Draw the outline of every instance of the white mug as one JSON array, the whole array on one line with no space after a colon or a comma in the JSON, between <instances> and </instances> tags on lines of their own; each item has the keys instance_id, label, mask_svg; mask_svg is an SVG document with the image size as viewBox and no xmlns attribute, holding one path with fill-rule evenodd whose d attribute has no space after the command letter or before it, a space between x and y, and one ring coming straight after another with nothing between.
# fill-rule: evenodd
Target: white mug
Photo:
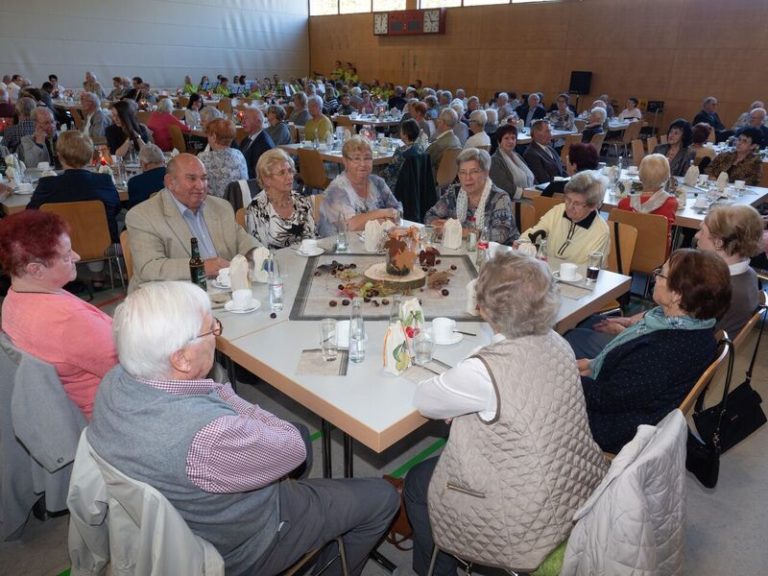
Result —
<instances>
[{"instance_id":1,"label":"white mug","mask_svg":"<svg viewBox=\"0 0 768 576\"><path fill-rule=\"evenodd\" d=\"M233 291L232 296L233 308L238 310L242 310L246 309L251 305L252 299L252 293L251 289L241 289Z\"/></svg>"},{"instance_id":2,"label":"white mug","mask_svg":"<svg viewBox=\"0 0 768 576\"><path fill-rule=\"evenodd\" d=\"M44 162L38 162L37 167L40 170L47 170L50 168L50 164L51 163L47 162L42 161Z\"/></svg>"},{"instance_id":3,"label":"white mug","mask_svg":"<svg viewBox=\"0 0 768 576\"><path fill-rule=\"evenodd\" d=\"M432 320L432 330L436 342L448 342L452 340L456 322L452 319L445 317L437 317Z\"/></svg>"},{"instance_id":4,"label":"white mug","mask_svg":"<svg viewBox=\"0 0 768 576\"><path fill-rule=\"evenodd\" d=\"M736 189L741 190L745 189L746 185L746 184L745 180L736 180L734 184L735 184Z\"/></svg>"},{"instance_id":5,"label":"white mug","mask_svg":"<svg viewBox=\"0 0 768 576\"><path fill-rule=\"evenodd\" d=\"M577 276L577 265L572 263L562 263L560 266L560 279L567 281L572 281L576 280Z\"/></svg>"},{"instance_id":6,"label":"white mug","mask_svg":"<svg viewBox=\"0 0 768 576\"><path fill-rule=\"evenodd\" d=\"M303 239L301 243L300 249L303 253L308 254L314 253L317 248L317 239Z\"/></svg>"}]
</instances>

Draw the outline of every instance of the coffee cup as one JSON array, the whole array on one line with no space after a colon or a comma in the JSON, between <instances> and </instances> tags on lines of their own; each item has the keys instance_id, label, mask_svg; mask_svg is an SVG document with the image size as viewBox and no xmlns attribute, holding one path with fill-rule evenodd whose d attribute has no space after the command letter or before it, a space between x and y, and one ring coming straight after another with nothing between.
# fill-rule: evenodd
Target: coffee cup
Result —
<instances>
[{"instance_id":1,"label":"coffee cup","mask_svg":"<svg viewBox=\"0 0 768 576\"><path fill-rule=\"evenodd\" d=\"M577 265L572 263L562 263L560 266L560 279L567 281L575 281L577 278Z\"/></svg>"},{"instance_id":2,"label":"coffee cup","mask_svg":"<svg viewBox=\"0 0 768 576\"><path fill-rule=\"evenodd\" d=\"M48 170L50 167L50 163L48 162L38 162L37 167L40 170Z\"/></svg>"},{"instance_id":3,"label":"coffee cup","mask_svg":"<svg viewBox=\"0 0 768 576\"><path fill-rule=\"evenodd\" d=\"M27 182L28 183L19 183L18 186L18 192L23 193L30 193L34 190L32 184Z\"/></svg>"},{"instance_id":4,"label":"coffee cup","mask_svg":"<svg viewBox=\"0 0 768 576\"><path fill-rule=\"evenodd\" d=\"M746 184L745 180L736 180L734 183L736 189L739 190L743 190L746 188Z\"/></svg>"},{"instance_id":5,"label":"coffee cup","mask_svg":"<svg viewBox=\"0 0 768 576\"><path fill-rule=\"evenodd\" d=\"M450 342L453 338L456 322L452 319L444 317L438 317L433 319L432 324L432 330L436 343Z\"/></svg>"},{"instance_id":6,"label":"coffee cup","mask_svg":"<svg viewBox=\"0 0 768 576\"><path fill-rule=\"evenodd\" d=\"M300 248L301 252L308 254L313 254L317 249L317 239L303 239L301 243Z\"/></svg>"},{"instance_id":7,"label":"coffee cup","mask_svg":"<svg viewBox=\"0 0 768 576\"><path fill-rule=\"evenodd\" d=\"M242 310L246 309L251 306L252 300L252 293L251 289L239 289L232 292L232 307L237 310Z\"/></svg>"}]
</instances>

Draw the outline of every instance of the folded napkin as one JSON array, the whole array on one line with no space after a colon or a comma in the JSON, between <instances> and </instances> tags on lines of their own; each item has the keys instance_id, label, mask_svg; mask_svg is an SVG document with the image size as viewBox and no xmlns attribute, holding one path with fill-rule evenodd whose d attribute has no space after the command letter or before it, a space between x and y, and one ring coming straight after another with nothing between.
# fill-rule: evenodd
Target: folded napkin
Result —
<instances>
[{"instance_id":1,"label":"folded napkin","mask_svg":"<svg viewBox=\"0 0 768 576\"><path fill-rule=\"evenodd\" d=\"M369 220L365 226L365 250L368 252L377 252L378 250L382 234L382 226L377 220Z\"/></svg>"},{"instance_id":2,"label":"folded napkin","mask_svg":"<svg viewBox=\"0 0 768 576\"><path fill-rule=\"evenodd\" d=\"M444 223L443 230L443 240L442 238L443 247L449 249L459 249L462 244L462 230L461 223L456 219L449 219Z\"/></svg>"},{"instance_id":3,"label":"folded napkin","mask_svg":"<svg viewBox=\"0 0 768 576\"><path fill-rule=\"evenodd\" d=\"M268 271L264 269L264 263L269 257L269 250L263 247L259 247L252 251L252 257L254 265L251 274L252 281L263 283L268 282Z\"/></svg>"},{"instance_id":4,"label":"folded napkin","mask_svg":"<svg viewBox=\"0 0 768 576\"><path fill-rule=\"evenodd\" d=\"M411 366L411 357L408 348L407 338L403 327L400 321L389 323L387 331L384 338L383 355L383 365L385 371L395 375L400 375Z\"/></svg>"},{"instance_id":5,"label":"folded napkin","mask_svg":"<svg viewBox=\"0 0 768 576\"><path fill-rule=\"evenodd\" d=\"M476 293L476 287L477 279L472 279L466 286L467 298L465 312L473 316L478 316Z\"/></svg>"},{"instance_id":6,"label":"folded napkin","mask_svg":"<svg viewBox=\"0 0 768 576\"><path fill-rule=\"evenodd\" d=\"M251 289L251 283L249 279L249 264L244 255L237 255L230 261L230 271L231 287L233 291L241 289Z\"/></svg>"},{"instance_id":7,"label":"folded napkin","mask_svg":"<svg viewBox=\"0 0 768 576\"><path fill-rule=\"evenodd\" d=\"M729 182L729 176L727 172L723 171L719 174L716 182L717 188L721 191L725 190Z\"/></svg>"},{"instance_id":8,"label":"folded napkin","mask_svg":"<svg viewBox=\"0 0 768 576\"><path fill-rule=\"evenodd\" d=\"M684 183L688 186L694 187L697 184L700 174L699 168L695 165L691 164L687 170L684 177Z\"/></svg>"}]
</instances>

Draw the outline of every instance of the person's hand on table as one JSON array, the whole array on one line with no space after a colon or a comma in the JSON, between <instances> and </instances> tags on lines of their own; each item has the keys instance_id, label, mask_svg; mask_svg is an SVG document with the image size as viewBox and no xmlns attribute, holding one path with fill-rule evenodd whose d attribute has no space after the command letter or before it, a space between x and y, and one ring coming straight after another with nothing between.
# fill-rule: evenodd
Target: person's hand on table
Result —
<instances>
[{"instance_id":1,"label":"person's hand on table","mask_svg":"<svg viewBox=\"0 0 768 576\"><path fill-rule=\"evenodd\" d=\"M592 372L589 359L577 359L577 367L579 371L580 376L590 377L592 374Z\"/></svg>"},{"instance_id":2,"label":"person's hand on table","mask_svg":"<svg viewBox=\"0 0 768 576\"><path fill-rule=\"evenodd\" d=\"M221 268L225 268L229 266L229 261L219 257L215 257L204 260L204 267L206 276L211 277L216 277L218 274Z\"/></svg>"}]
</instances>

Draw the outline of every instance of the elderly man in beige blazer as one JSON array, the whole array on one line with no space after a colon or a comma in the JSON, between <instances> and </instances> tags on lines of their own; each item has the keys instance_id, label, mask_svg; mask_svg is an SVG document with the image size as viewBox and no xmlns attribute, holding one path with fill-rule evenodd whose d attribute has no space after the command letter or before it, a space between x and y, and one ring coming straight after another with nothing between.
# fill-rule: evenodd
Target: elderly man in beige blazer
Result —
<instances>
[{"instance_id":1,"label":"elderly man in beige blazer","mask_svg":"<svg viewBox=\"0 0 768 576\"><path fill-rule=\"evenodd\" d=\"M208 197L207 171L198 158L190 154L181 154L169 162L164 180L165 188L148 200L137 205L127 213L126 224L134 265L134 273L129 286L129 291L134 291L141 283L160 280L189 280L190 239L196 236L205 265L206 276L215 277L221 268L229 266L229 260L237 254L247 255L260 244L236 223L233 209L227 201L214 197Z\"/></svg>"}]
</instances>

